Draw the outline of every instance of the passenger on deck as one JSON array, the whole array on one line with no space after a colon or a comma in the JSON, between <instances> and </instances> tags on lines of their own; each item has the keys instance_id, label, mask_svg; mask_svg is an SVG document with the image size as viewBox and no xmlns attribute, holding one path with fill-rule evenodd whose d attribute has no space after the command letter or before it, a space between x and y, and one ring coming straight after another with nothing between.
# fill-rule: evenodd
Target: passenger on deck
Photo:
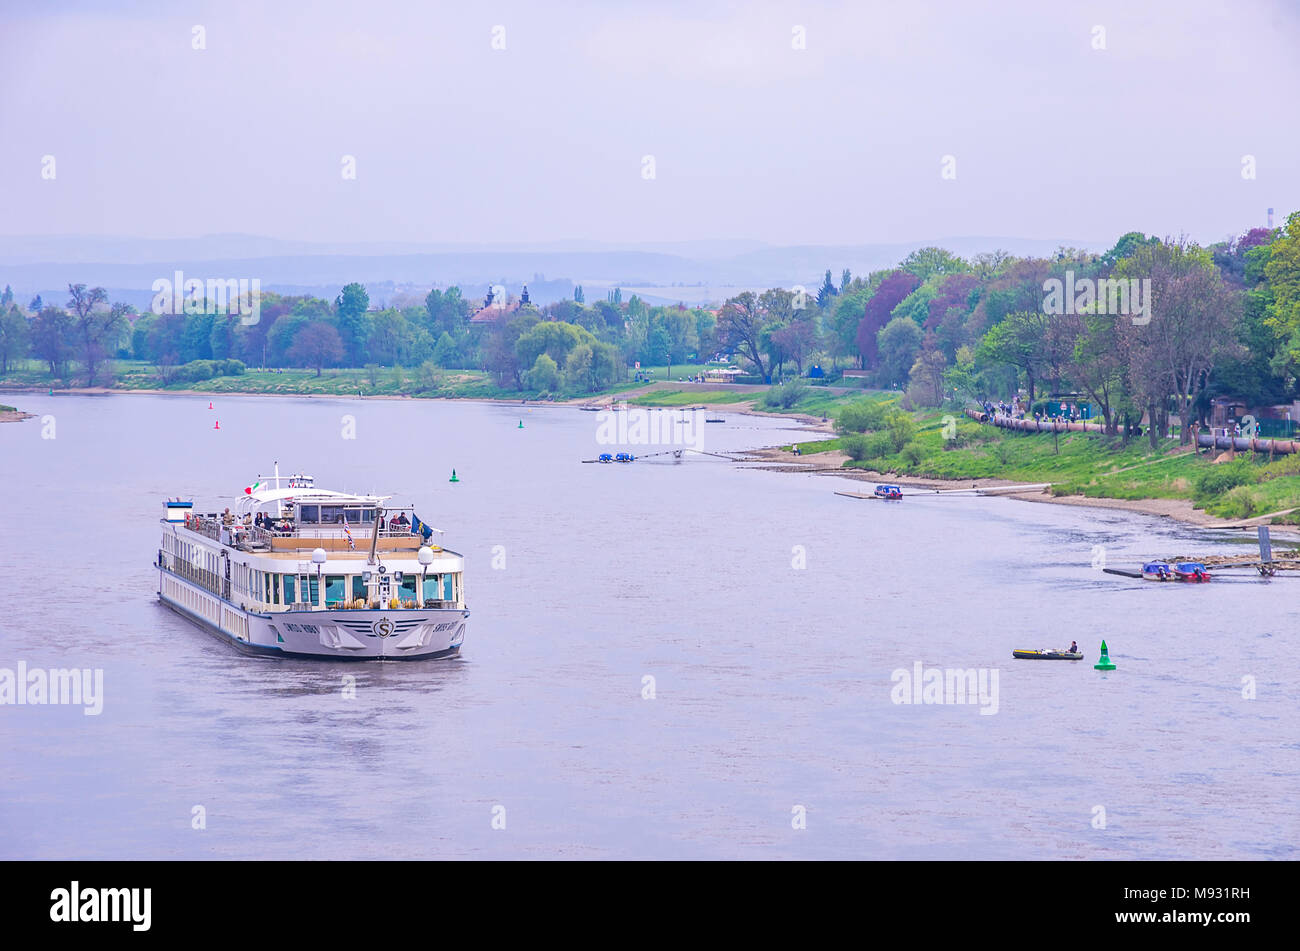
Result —
<instances>
[{"instance_id":1,"label":"passenger on deck","mask_svg":"<svg viewBox=\"0 0 1300 951\"><path fill-rule=\"evenodd\" d=\"M225 526L231 526L234 522L234 517L228 507L224 511L222 517L222 521Z\"/></svg>"},{"instance_id":2,"label":"passenger on deck","mask_svg":"<svg viewBox=\"0 0 1300 951\"><path fill-rule=\"evenodd\" d=\"M1072 640L1069 650L1070 653L1078 653L1077 643Z\"/></svg>"}]
</instances>

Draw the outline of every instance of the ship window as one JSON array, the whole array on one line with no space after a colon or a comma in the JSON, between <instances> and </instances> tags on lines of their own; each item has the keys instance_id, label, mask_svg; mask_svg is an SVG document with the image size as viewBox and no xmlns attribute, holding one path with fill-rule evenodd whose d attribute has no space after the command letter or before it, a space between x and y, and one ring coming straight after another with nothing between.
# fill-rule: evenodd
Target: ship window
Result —
<instances>
[{"instance_id":1,"label":"ship window","mask_svg":"<svg viewBox=\"0 0 1300 951\"><path fill-rule=\"evenodd\" d=\"M319 506L315 505L304 505L300 507L298 520L302 523L314 524L319 522Z\"/></svg>"},{"instance_id":2,"label":"ship window","mask_svg":"<svg viewBox=\"0 0 1300 951\"><path fill-rule=\"evenodd\" d=\"M453 576L449 574L444 576L444 600L450 601L453 600Z\"/></svg>"},{"instance_id":3,"label":"ship window","mask_svg":"<svg viewBox=\"0 0 1300 951\"><path fill-rule=\"evenodd\" d=\"M309 595L307 600L314 605L319 603L319 576L309 576L307 580L308 582L308 589Z\"/></svg>"},{"instance_id":4,"label":"ship window","mask_svg":"<svg viewBox=\"0 0 1300 951\"><path fill-rule=\"evenodd\" d=\"M287 575L283 576L284 596L285 604L290 604L295 603L296 599L295 588L295 577L291 575Z\"/></svg>"},{"instance_id":5,"label":"ship window","mask_svg":"<svg viewBox=\"0 0 1300 951\"><path fill-rule=\"evenodd\" d=\"M325 597L327 604L341 601L344 599L346 590L344 576L325 576L325 582L326 588Z\"/></svg>"},{"instance_id":6,"label":"ship window","mask_svg":"<svg viewBox=\"0 0 1300 951\"><path fill-rule=\"evenodd\" d=\"M353 598L367 598L367 589L362 576L357 576L352 576L352 584L351 586Z\"/></svg>"},{"instance_id":7,"label":"ship window","mask_svg":"<svg viewBox=\"0 0 1300 951\"><path fill-rule=\"evenodd\" d=\"M439 589L441 576L437 575L429 576L424 579L424 593L423 597L426 599L440 599Z\"/></svg>"},{"instance_id":8,"label":"ship window","mask_svg":"<svg viewBox=\"0 0 1300 951\"><path fill-rule=\"evenodd\" d=\"M399 589L399 596L404 600L412 600L416 599L418 577L411 574L407 573L400 584Z\"/></svg>"},{"instance_id":9,"label":"ship window","mask_svg":"<svg viewBox=\"0 0 1300 951\"><path fill-rule=\"evenodd\" d=\"M346 518L349 523L359 523L363 521L362 512L360 509L353 508L346 510Z\"/></svg>"}]
</instances>

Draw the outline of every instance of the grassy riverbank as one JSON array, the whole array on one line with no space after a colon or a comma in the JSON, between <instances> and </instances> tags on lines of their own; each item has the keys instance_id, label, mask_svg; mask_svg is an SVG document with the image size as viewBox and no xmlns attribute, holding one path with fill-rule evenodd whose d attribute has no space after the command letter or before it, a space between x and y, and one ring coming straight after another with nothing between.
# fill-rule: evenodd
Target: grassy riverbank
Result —
<instances>
[{"instance_id":1,"label":"grassy riverbank","mask_svg":"<svg viewBox=\"0 0 1300 951\"><path fill-rule=\"evenodd\" d=\"M1153 451L1145 439L1124 440L1095 433L1028 433L1012 432L958 418L954 412L932 411L909 414L916 429L902 445L884 438L845 436L826 441L800 445L804 456L852 450L860 457L844 462L844 468L944 480L1000 479L1029 483L1053 483L1049 493L1059 498L1134 500L1186 500L1209 515L1227 519L1247 519L1300 507L1300 457L1282 456L1270 462L1267 457L1240 453L1235 459L1214 459L1171 441ZM1300 524L1300 511L1276 517L1278 523Z\"/></svg>"}]
</instances>

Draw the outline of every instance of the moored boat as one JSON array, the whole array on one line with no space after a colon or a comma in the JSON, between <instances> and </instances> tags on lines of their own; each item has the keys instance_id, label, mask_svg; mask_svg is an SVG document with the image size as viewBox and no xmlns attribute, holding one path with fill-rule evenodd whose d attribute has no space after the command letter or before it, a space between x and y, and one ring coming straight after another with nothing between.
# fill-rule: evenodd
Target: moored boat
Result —
<instances>
[{"instance_id":1,"label":"moored boat","mask_svg":"<svg viewBox=\"0 0 1300 951\"><path fill-rule=\"evenodd\" d=\"M1203 563L1189 562L1181 562L1173 565L1173 571L1178 579L1185 582L1198 583L1208 582L1212 579L1210 574Z\"/></svg>"},{"instance_id":2,"label":"moored boat","mask_svg":"<svg viewBox=\"0 0 1300 951\"><path fill-rule=\"evenodd\" d=\"M878 498L890 500L901 500L902 496L901 488L896 485L877 485L874 490L874 496Z\"/></svg>"},{"instance_id":3,"label":"moored boat","mask_svg":"<svg viewBox=\"0 0 1300 951\"><path fill-rule=\"evenodd\" d=\"M159 601L183 616L249 653L320 658L401 660L443 657L459 653L469 615L465 602L462 554L442 547L433 537L443 533L422 522L410 506L390 506L390 496L358 495L316 488L310 476L294 476L285 481L276 472L274 483L256 482L224 513L195 514L191 500L167 500L157 561Z\"/></svg>"},{"instance_id":4,"label":"moored boat","mask_svg":"<svg viewBox=\"0 0 1300 951\"><path fill-rule=\"evenodd\" d=\"M1176 576L1171 565L1165 562L1156 561L1143 564L1141 575L1145 580L1164 581L1171 581L1176 580Z\"/></svg>"}]
</instances>

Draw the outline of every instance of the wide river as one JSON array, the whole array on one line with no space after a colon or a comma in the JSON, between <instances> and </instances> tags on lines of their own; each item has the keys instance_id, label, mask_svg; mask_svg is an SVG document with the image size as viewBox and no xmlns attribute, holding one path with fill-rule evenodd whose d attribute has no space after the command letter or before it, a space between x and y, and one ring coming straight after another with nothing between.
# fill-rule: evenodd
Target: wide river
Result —
<instances>
[{"instance_id":1,"label":"wide river","mask_svg":"<svg viewBox=\"0 0 1300 951\"><path fill-rule=\"evenodd\" d=\"M865 486L822 476L749 471L712 456L644 458L631 465L581 465L600 451L597 414L559 408L445 402L228 397L86 396L18 395L21 407L44 418L0 426L0 667L103 669L103 713L87 717L79 706L0 706L0 858L424 858L1295 858L1299 839L1300 701L1294 580L1217 579L1209 585L1156 585L1101 573L1093 559L1131 568L1148 556L1254 549L1159 518L990 498L917 497L894 503L853 501L832 492ZM457 660L375 665L249 658L157 604L155 560L165 497L193 497L202 511L225 505L278 459L283 474L304 469L323 487L390 494L446 533L445 545L466 554L470 623ZM894 672L982 670L989 688L983 703L898 703ZM795 423L723 413L728 422L701 428L706 451L789 443ZM1013 661L1011 649L1066 646L1074 638L1087 656L1083 663ZM1093 670L1104 637L1117 671Z\"/></svg>"}]
</instances>

